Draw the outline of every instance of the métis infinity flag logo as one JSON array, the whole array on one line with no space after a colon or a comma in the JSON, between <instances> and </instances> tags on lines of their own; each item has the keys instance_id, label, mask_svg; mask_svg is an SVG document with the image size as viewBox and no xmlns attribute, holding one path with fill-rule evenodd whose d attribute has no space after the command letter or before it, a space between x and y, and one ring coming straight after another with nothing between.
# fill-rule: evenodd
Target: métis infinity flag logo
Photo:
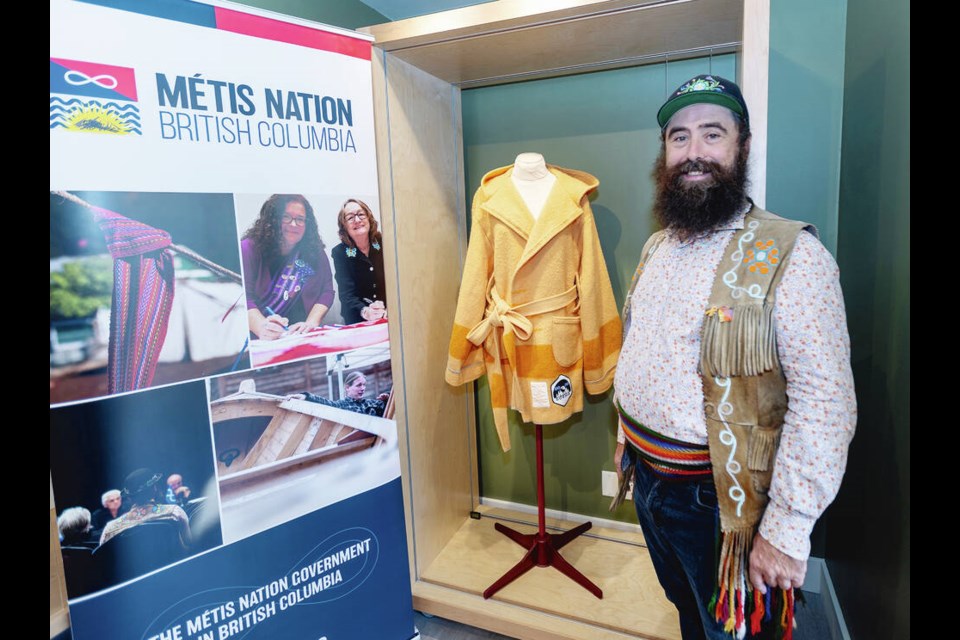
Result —
<instances>
[{"instance_id":1,"label":"m\u00e9tis infinity flag logo","mask_svg":"<svg viewBox=\"0 0 960 640\"><path fill-rule=\"evenodd\" d=\"M142 135L134 69L125 67L57 58L50 58L50 128L106 134L123 135L131 134Z\"/></svg>"}]
</instances>

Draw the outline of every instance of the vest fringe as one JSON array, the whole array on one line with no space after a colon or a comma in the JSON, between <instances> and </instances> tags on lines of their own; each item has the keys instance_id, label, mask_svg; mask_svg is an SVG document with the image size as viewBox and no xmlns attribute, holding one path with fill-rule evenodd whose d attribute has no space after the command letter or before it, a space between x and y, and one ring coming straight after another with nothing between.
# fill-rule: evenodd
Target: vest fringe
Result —
<instances>
[{"instance_id":1,"label":"vest fringe","mask_svg":"<svg viewBox=\"0 0 960 640\"><path fill-rule=\"evenodd\" d=\"M778 363L776 345L773 305L741 305L731 308L732 316L728 321L723 313L711 313L705 316L702 337L702 354L701 369L712 376L728 377L735 376L754 376L775 369Z\"/></svg>"},{"instance_id":2,"label":"vest fringe","mask_svg":"<svg viewBox=\"0 0 960 640\"><path fill-rule=\"evenodd\" d=\"M768 429L755 427L751 433L748 446L747 461L748 470L757 471L768 471L772 462L774 454L778 447L782 429Z\"/></svg>"},{"instance_id":3,"label":"vest fringe","mask_svg":"<svg viewBox=\"0 0 960 640\"><path fill-rule=\"evenodd\" d=\"M749 630L751 635L759 633L764 622L772 622L778 627L777 636L782 640L792 640L796 626L795 611L795 596L802 601L802 594L792 589L784 590L769 586L765 597L748 583L748 563L754 530L748 527L723 533L720 552L718 582L708 609L716 621L722 624L725 632L738 639L744 638Z\"/></svg>"}]
</instances>

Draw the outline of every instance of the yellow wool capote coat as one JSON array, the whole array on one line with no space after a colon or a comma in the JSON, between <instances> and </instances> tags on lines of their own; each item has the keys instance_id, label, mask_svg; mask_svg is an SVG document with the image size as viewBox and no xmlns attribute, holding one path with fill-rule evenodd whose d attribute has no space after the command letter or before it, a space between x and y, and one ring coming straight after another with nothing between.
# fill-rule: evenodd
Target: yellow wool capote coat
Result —
<instances>
[{"instance_id":1,"label":"yellow wool capote coat","mask_svg":"<svg viewBox=\"0 0 960 640\"><path fill-rule=\"evenodd\" d=\"M621 322L603 257L588 197L599 184L596 178L585 172L547 165L556 180L538 217L534 219L512 182L512 164L486 173L472 203L472 227L451 339L445 379L450 385L461 385L487 374L496 429L504 452L510 449L506 409L517 409L526 423L555 424L582 410L584 387L589 394L599 394L611 387L621 344Z\"/></svg>"}]
</instances>

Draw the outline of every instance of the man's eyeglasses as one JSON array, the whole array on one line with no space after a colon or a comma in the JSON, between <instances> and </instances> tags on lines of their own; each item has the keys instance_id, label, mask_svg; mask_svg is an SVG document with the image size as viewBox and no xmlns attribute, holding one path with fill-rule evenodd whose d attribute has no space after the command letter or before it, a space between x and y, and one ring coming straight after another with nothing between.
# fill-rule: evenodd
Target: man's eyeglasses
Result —
<instances>
[{"instance_id":1,"label":"man's eyeglasses","mask_svg":"<svg viewBox=\"0 0 960 640\"><path fill-rule=\"evenodd\" d=\"M282 223L288 225L305 226L306 222L306 217L295 217L285 214L282 217Z\"/></svg>"},{"instance_id":2,"label":"man's eyeglasses","mask_svg":"<svg viewBox=\"0 0 960 640\"><path fill-rule=\"evenodd\" d=\"M353 222L366 219L366 213L361 211L362 212L356 212L345 216L345 221L348 223L353 223Z\"/></svg>"}]
</instances>

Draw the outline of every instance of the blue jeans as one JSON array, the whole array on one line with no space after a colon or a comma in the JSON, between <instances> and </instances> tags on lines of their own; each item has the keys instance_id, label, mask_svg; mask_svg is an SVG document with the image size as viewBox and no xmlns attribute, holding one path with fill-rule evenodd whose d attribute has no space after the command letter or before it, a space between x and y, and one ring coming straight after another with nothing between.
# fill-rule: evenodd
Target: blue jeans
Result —
<instances>
[{"instance_id":1,"label":"blue jeans","mask_svg":"<svg viewBox=\"0 0 960 640\"><path fill-rule=\"evenodd\" d=\"M642 461L638 460L636 465L633 498L638 517L655 570L667 597L678 609L680 626L683 640L730 640L731 635L723 631L723 626L708 613L707 607L716 586L719 518L716 490L712 479L675 481L661 478Z\"/></svg>"}]
</instances>

